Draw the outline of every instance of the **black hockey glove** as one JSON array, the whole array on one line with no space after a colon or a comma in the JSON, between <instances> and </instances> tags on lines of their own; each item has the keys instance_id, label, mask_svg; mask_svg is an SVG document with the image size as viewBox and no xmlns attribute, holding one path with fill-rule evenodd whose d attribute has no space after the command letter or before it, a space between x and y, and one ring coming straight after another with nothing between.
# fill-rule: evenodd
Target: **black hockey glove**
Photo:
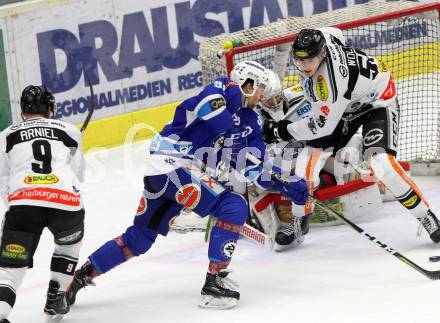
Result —
<instances>
[{"instance_id":1,"label":"black hockey glove","mask_svg":"<svg viewBox=\"0 0 440 323\"><path fill-rule=\"evenodd\" d=\"M263 131L263 138L266 143L272 143L282 141L289 141L293 139L295 139L290 134L288 131L287 126L292 122L288 120L282 120L278 122L272 121L274 120L269 120L264 124Z\"/></svg>"},{"instance_id":2,"label":"black hockey glove","mask_svg":"<svg viewBox=\"0 0 440 323\"><path fill-rule=\"evenodd\" d=\"M275 137L274 128L275 128L277 124L275 121L271 120L266 120L263 126L263 133L262 131L263 140L264 140L266 144L270 144L279 142L280 139L276 136Z\"/></svg>"}]
</instances>

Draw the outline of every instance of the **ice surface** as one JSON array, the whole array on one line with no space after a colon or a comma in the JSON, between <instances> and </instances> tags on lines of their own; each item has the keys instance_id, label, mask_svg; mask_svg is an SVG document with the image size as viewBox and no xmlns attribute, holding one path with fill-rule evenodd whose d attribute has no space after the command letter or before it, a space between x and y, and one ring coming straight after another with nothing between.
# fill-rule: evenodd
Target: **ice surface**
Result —
<instances>
[{"instance_id":1,"label":"ice surface","mask_svg":"<svg viewBox=\"0 0 440 323\"><path fill-rule=\"evenodd\" d=\"M63 322L143 323L186 322L251 322L336 323L440 322L438 312L440 289L440 281L431 281L400 261L386 253L346 226L335 227L313 228L301 247L282 253L269 252L241 239L231 265L234 270L233 277L240 283L241 299L238 307L232 310L220 311L201 310L197 306L207 267L207 248L202 233L170 234L167 238L160 237L148 254L131 260L96 280L97 285L79 293L77 302ZM145 142L134 145L93 152L86 155L90 170L84 188L86 211L86 233L80 259L82 264L87 256L103 243L122 233L132 221L142 190L142 174ZM390 202L375 213L356 220L359 225L385 243L390 245L423 267L430 269L440 269L440 264L430 263L427 257L440 254L440 246L433 245L424 231L421 237L416 237L418 222L396 202ZM19 291L16 305L9 319L14 323L44 322L43 308L49 275L49 266L53 243L52 235L45 229L35 256L35 268L29 271ZM440 178L419 178L415 180L421 185L435 213L440 214Z\"/></svg>"}]
</instances>

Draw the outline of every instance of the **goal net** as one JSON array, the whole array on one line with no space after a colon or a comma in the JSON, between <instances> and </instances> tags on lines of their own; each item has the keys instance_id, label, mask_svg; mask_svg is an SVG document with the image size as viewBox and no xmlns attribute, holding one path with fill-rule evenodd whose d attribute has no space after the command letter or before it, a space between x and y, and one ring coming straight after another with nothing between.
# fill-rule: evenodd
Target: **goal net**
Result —
<instances>
[{"instance_id":1,"label":"goal net","mask_svg":"<svg viewBox=\"0 0 440 323\"><path fill-rule=\"evenodd\" d=\"M287 87L298 83L299 77L290 54L290 47L300 29L334 26L343 30L347 45L363 50L368 54L376 57L390 68L396 81L397 91L401 110L400 119L398 159L410 161L414 170L414 165L424 165L423 171L427 171L426 165L440 165L440 26L439 17L440 3L423 4L404 1L380 3L369 3L306 17L291 17L263 26L208 38L200 45L200 58L204 83L208 84L218 77L229 74L235 64L245 60L254 60L275 71L283 81L283 86ZM192 214L187 212L173 225L175 230L198 230L207 224ZM313 216L314 222L329 224L335 222L316 208ZM328 202L333 208L342 205L338 199L333 199ZM337 209L347 215L344 209ZM225 49L226 45L233 48Z\"/></svg>"},{"instance_id":2,"label":"goal net","mask_svg":"<svg viewBox=\"0 0 440 323\"><path fill-rule=\"evenodd\" d=\"M396 81L398 97L401 108L398 158L405 161L431 163L440 161L440 26L439 20L440 3L423 4L403 1L381 3L369 3L306 17L291 17L263 26L208 38L200 46L200 59L202 66L203 79L205 84L212 82L217 77L228 74L236 63L246 60L254 60L275 71L282 77L284 87L290 86L298 82L298 73L289 54L291 44L300 30L304 28L314 28L332 26L342 29L348 45L360 49L384 62L391 70ZM233 43L236 47L227 50L223 49L226 42L230 47Z\"/></svg>"}]
</instances>

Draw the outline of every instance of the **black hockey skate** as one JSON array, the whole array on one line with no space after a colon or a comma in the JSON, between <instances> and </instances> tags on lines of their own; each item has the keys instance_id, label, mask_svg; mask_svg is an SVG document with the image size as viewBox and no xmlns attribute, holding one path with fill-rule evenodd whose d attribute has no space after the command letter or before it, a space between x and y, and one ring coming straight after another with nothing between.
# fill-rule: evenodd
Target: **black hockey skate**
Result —
<instances>
[{"instance_id":1,"label":"black hockey skate","mask_svg":"<svg viewBox=\"0 0 440 323\"><path fill-rule=\"evenodd\" d=\"M237 290L239 285L227 277L230 272L226 270L222 270L219 274L212 274L208 272L206 276L206 280L204 285L201 291L202 297L199 307L205 308L218 309L226 309L231 308L236 306L240 297L240 294Z\"/></svg>"},{"instance_id":2,"label":"black hockey skate","mask_svg":"<svg viewBox=\"0 0 440 323\"><path fill-rule=\"evenodd\" d=\"M418 219L421 225L422 226L423 226L430 236L431 240L435 243L439 243L440 241L440 223L439 221L435 215L431 210L428 210L426 215Z\"/></svg>"},{"instance_id":3,"label":"black hockey skate","mask_svg":"<svg viewBox=\"0 0 440 323\"><path fill-rule=\"evenodd\" d=\"M0 323L12 323L10 321L6 319L2 319L1 321L0 319Z\"/></svg>"},{"instance_id":4,"label":"black hockey skate","mask_svg":"<svg viewBox=\"0 0 440 323\"><path fill-rule=\"evenodd\" d=\"M73 305L76 300L76 295L79 290L87 286L96 286L92 281L93 278L97 276L96 272L92 265L88 262L75 272L75 273L71 283L68 287L66 293L66 300L69 305Z\"/></svg>"},{"instance_id":5,"label":"black hockey skate","mask_svg":"<svg viewBox=\"0 0 440 323\"><path fill-rule=\"evenodd\" d=\"M309 216L297 217L293 216L291 223L285 228L277 232L275 239L275 248L274 246L275 251L281 251L299 244L304 241L304 237L309 231Z\"/></svg>"},{"instance_id":6,"label":"black hockey skate","mask_svg":"<svg viewBox=\"0 0 440 323\"><path fill-rule=\"evenodd\" d=\"M59 291L60 284L56 281L52 280L49 283L49 287L47 293L47 300L46 304L44 308L44 312L48 315L50 315L52 320L60 320L63 316L65 314L69 312L69 305L66 300L65 292Z\"/></svg>"}]
</instances>

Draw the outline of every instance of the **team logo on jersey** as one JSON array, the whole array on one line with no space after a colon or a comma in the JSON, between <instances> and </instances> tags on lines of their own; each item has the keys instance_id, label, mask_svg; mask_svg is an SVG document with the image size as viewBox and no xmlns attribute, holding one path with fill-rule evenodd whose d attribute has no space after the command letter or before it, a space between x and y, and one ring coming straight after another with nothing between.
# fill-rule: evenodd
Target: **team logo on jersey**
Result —
<instances>
[{"instance_id":1,"label":"team logo on jersey","mask_svg":"<svg viewBox=\"0 0 440 323\"><path fill-rule=\"evenodd\" d=\"M59 182L59 178L56 175L52 174L48 174L46 175L30 175L25 177L24 179L24 183L27 184L31 185L44 184L54 184Z\"/></svg>"},{"instance_id":2,"label":"team logo on jersey","mask_svg":"<svg viewBox=\"0 0 440 323\"><path fill-rule=\"evenodd\" d=\"M374 128L367 132L363 140L364 146L370 146L378 142L382 139L384 135L383 130L382 130L378 128Z\"/></svg>"},{"instance_id":3,"label":"team logo on jersey","mask_svg":"<svg viewBox=\"0 0 440 323\"><path fill-rule=\"evenodd\" d=\"M229 240L231 241L226 241L223 245L223 253L225 257L230 258L231 258L236 248L236 243L237 242Z\"/></svg>"},{"instance_id":4,"label":"team logo on jersey","mask_svg":"<svg viewBox=\"0 0 440 323\"><path fill-rule=\"evenodd\" d=\"M179 189L176 193L175 198L178 203L189 209L191 209L195 208L198 204L200 200L201 194L201 190L200 186L193 183L192 183L185 185Z\"/></svg>"},{"instance_id":5,"label":"team logo on jersey","mask_svg":"<svg viewBox=\"0 0 440 323\"><path fill-rule=\"evenodd\" d=\"M303 87L299 84L294 85L291 89L291 92L301 92L303 91Z\"/></svg>"},{"instance_id":6,"label":"team logo on jersey","mask_svg":"<svg viewBox=\"0 0 440 323\"><path fill-rule=\"evenodd\" d=\"M225 104L226 104L224 99L222 98L217 98L212 100L211 99L210 104L213 110L217 110L219 108L223 106L225 106Z\"/></svg>"},{"instance_id":7,"label":"team logo on jersey","mask_svg":"<svg viewBox=\"0 0 440 323\"><path fill-rule=\"evenodd\" d=\"M138 208L137 206L136 216L140 215L144 213L146 213L145 212L147 208L147 201L145 197L143 196L142 196L139 203Z\"/></svg>"},{"instance_id":8,"label":"team logo on jersey","mask_svg":"<svg viewBox=\"0 0 440 323\"><path fill-rule=\"evenodd\" d=\"M322 75L319 75L317 79L316 88L316 92L321 101L326 101L328 98L329 90L328 92L328 87L324 78Z\"/></svg>"},{"instance_id":9,"label":"team logo on jersey","mask_svg":"<svg viewBox=\"0 0 440 323\"><path fill-rule=\"evenodd\" d=\"M388 72L389 70L388 66L383 61L379 61L379 71L382 72Z\"/></svg>"},{"instance_id":10,"label":"team logo on jersey","mask_svg":"<svg viewBox=\"0 0 440 323\"><path fill-rule=\"evenodd\" d=\"M344 77L344 78L348 76L348 70L345 66L341 65L340 67L339 65L339 71L342 77Z\"/></svg>"}]
</instances>

